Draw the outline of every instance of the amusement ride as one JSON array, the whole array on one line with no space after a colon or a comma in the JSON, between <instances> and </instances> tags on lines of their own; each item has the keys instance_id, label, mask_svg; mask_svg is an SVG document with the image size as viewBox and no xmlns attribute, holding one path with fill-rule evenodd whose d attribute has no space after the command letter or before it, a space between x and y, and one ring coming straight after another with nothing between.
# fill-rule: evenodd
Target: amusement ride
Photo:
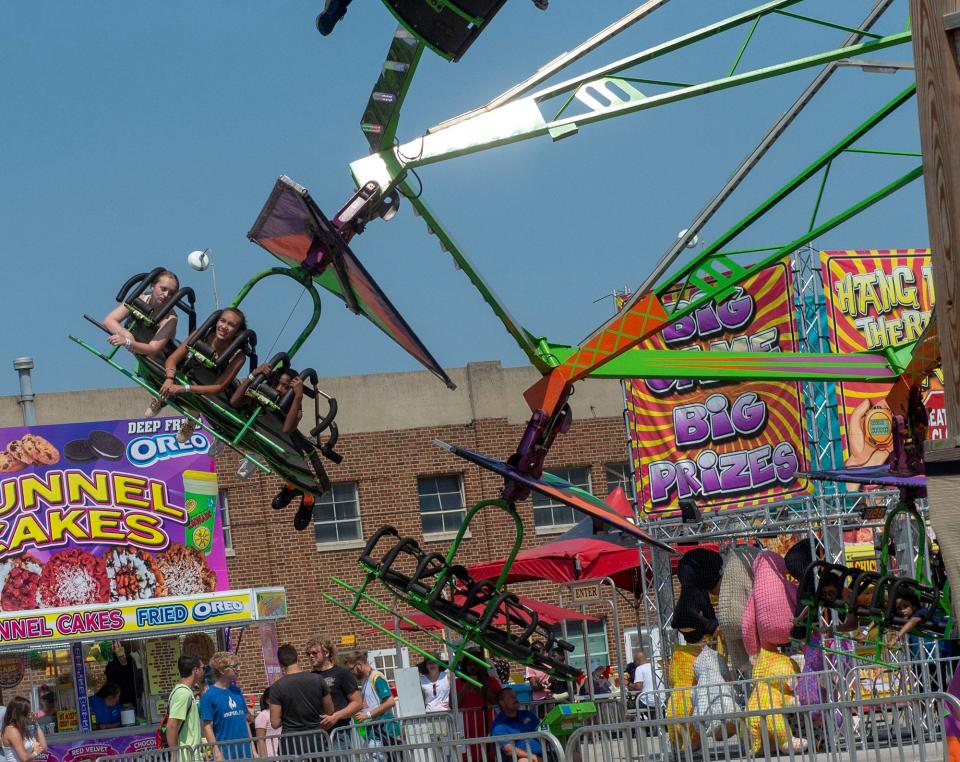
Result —
<instances>
[{"instance_id":1,"label":"amusement ride","mask_svg":"<svg viewBox=\"0 0 960 762\"><path fill-rule=\"evenodd\" d=\"M630 537L656 554L678 554L675 544L648 523L629 520L592 495L543 470L555 438L569 431L572 415L569 401L580 379L686 378L695 380L852 381L891 385L894 448L888 463L868 468L812 470L810 478L860 482L899 489L898 507L886 514L885 532L904 514L925 534L916 501L924 496L923 451L926 417L919 389L940 364L935 321L919 339L873 352L688 352L637 347L666 327L708 310L741 293L744 281L923 176L919 152L868 148L864 138L915 97L913 83L805 163L802 169L723 232L694 251L689 244L842 65L870 66L869 55L910 46L911 29L881 36L872 31L893 1L875 1L860 24L851 26L805 14L803 0L773 0L554 84L544 83L666 4L666 0L650 0L486 104L441 123L403 144L397 140L401 109L423 55L431 52L456 62L477 40L504 3L461 0L383 0L400 22L360 123L371 153L349 165L357 190L328 218L303 186L287 176L280 176L247 236L282 263L253 275L225 309L238 308L256 285L269 276L293 279L312 297L313 314L292 344L267 362L273 372L289 367L321 316L320 288L335 295L354 313L366 317L451 389L452 381L350 248L368 225L391 220L406 202L470 281L541 376L524 394L531 416L511 457L503 460L438 440L438 447L503 477L502 495L470 507L447 553L430 552L389 525L371 534L359 560L364 577L359 585L333 579L347 599L324 593L326 599L425 656L432 654L363 613L365 605L389 612L415 628L417 623L398 612L400 603L437 619L456 639L422 631L449 652L445 666L474 683L459 667L466 659L487 664L470 646L568 680L578 673L555 654L574 649L507 588L510 566L523 544L524 526L515 506L536 491ZM814 78L769 130L615 314L574 346L526 330L510 313L428 203L418 168L532 138L567 139L602 122L803 70L816 71ZM186 389L164 403L255 464L306 494L321 495L330 485L321 458L337 463L337 400L318 387L317 371L307 367L297 375L313 405L304 435L283 431L293 394L272 387L273 374L253 374L246 393L250 404L241 409L229 403L236 381L217 395L191 394L190 386L211 385L239 352L253 372L258 366L256 333L241 330L227 349L216 353L202 339L224 314L217 309L199 325L193 290L181 287L157 314L144 299L160 270L131 277L119 290L116 300L130 311L128 330L147 341L172 309L187 315L191 337L174 380ZM918 630L945 639L953 626L948 592L929 579L922 546L913 576L896 576L883 556L878 572L859 572L829 558L811 557L800 584L805 640L828 619L869 621L884 630L906 624L896 605L907 591L940 613ZM916 165L824 219L822 204L831 169L851 153L914 158ZM755 69L742 69L745 50L773 17L846 35L836 47ZM498 579L477 581L458 560L458 551L473 519L482 511L496 511L514 527L515 538ZM744 40L726 70L693 83L648 75L649 65L722 34L741 34ZM784 243L764 248L736 248L736 239L801 188L818 188L809 220L786 234ZM156 398L170 376L163 362L173 348L155 358L140 357L132 367L81 339L70 337ZM324 12L342 17L348 2L332 2ZM389 593L389 604L376 597L376 588ZM875 660L884 664L879 640ZM355 33L346 23L337 34Z\"/></svg>"}]
</instances>

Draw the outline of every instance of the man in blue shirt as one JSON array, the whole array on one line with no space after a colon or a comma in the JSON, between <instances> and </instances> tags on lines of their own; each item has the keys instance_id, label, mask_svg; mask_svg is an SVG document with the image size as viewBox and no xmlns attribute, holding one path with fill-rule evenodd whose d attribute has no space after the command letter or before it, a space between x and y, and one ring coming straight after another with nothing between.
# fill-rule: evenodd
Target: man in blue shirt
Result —
<instances>
[{"instance_id":1,"label":"man in blue shirt","mask_svg":"<svg viewBox=\"0 0 960 762\"><path fill-rule=\"evenodd\" d=\"M94 719L97 729L105 729L121 727L121 709L119 705L121 694L120 686L108 680L96 694L89 698L89 707Z\"/></svg>"},{"instance_id":2,"label":"man in blue shirt","mask_svg":"<svg viewBox=\"0 0 960 762\"><path fill-rule=\"evenodd\" d=\"M490 732L492 736L506 736L504 740L497 743L503 762L510 762L517 760L528 760L528 762L541 762L545 759L541 742L535 738L512 740L514 736L537 731L539 723L537 716L528 710L521 708L515 691L510 688L502 688L497 695L498 704L500 709L495 718Z\"/></svg>"},{"instance_id":3,"label":"man in blue shirt","mask_svg":"<svg viewBox=\"0 0 960 762\"><path fill-rule=\"evenodd\" d=\"M248 711L242 695L231 688L231 683L236 680L239 668L238 656L229 652L216 652L210 660L210 665L215 681L203 694L200 701L200 714L204 739L211 744L218 744L213 747L213 760L251 758L250 734L248 720Z\"/></svg>"}]
</instances>

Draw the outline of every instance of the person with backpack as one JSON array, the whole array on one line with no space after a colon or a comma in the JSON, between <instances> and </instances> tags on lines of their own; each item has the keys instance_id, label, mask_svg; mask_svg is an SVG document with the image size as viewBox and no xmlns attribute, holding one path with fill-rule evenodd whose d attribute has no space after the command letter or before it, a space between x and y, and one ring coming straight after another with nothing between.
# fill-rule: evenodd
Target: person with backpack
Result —
<instances>
[{"instance_id":1,"label":"person with backpack","mask_svg":"<svg viewBox=\"0 0 960 762\"><path fill-rule=\"evenodd\" d=\"M187 653L180 656L177 663L180 680L171 692L168 701L168 707L164 734L167 746L172 749L171 762L177 762L176 747L183 746L195 747L201 743L201 725L198 707L194 698L194 689L203 682L204 667L200 658L194 654Z\"/></svg>"},{"instance_id":2,"label":"person with backpack","mask_svg":"<svg viewBox=\"0 0 960 762\"><path fill-rule=\"evenodd\" d=\"M388 682L382 673L373 669L368 659L368 652L364 650L356 650L344 657L344 663L359 683L364 704L362 710L355 715L355 721L365 724L367 746L373 750L396 745L399 741L400 730L398 722L393 721L396 701ZM375 750L369 757L373 762L389 762L392 758L390 754Z\"/></svg>"}]
</instances>

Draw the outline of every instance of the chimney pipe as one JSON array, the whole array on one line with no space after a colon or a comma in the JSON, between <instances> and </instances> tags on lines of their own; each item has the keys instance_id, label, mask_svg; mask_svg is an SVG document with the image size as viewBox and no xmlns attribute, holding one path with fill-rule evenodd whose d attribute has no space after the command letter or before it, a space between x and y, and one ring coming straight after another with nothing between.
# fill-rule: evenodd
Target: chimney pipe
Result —
<instances>
[{"instance_id":1,"label":"chimney pipe","mask_svg":"<svg viewBox=\"0 0 960 762\"><path fill-rule=\"evenodd\" d=\"M20 385L19 403L21 407L21 413L24 426L36 426L37 422L33 400L34 396L32 386L31 371L34 366L33 358L29 357L18 357L13 362L13 367L18 372Z\"/></svg>"}]
</instances>

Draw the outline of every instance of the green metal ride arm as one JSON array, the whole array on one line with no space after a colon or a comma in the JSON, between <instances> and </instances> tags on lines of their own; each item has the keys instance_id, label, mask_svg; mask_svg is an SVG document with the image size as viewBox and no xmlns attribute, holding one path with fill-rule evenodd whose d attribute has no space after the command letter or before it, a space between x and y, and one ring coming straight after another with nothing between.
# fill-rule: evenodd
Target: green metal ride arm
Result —
<instances>
[{"instance_id":1,"label":"green metal ride arm","mask_svg":"<svg viewBox=\"0 0 960 762\"><path fill-rule=\"evenodd\" d=\"M545 117L541 109L542 102L565 92L557 86L434 130L403 145L388 148L352 163L351 171L358 187L373 179L385 190L392 187L405 170L548 134L556 140L576 133L580 127L614 117L649 109L857 56L910 42L910 32L901 32L874 40L826 51L794 60L682 87L648 97L632 85L629 78L617 78L604 75L589 81L578 78L565 83L569 98L554 118ZM709 28L653 48L632 58L630 64L620 63L619 68L649 60L722 31ZM576 96L585 107L583 113L561 117ZM752 14L742 14L739 23L745 23L768 11L755 9ZM609 102L605 105L590 95L589 90L600 90ZM761 7L785 4L780 2Z\"/></svg>"},{"instance_id":2,"label":"green metal ride arm","mask_svg":"<svg viewBox=\"0 0 960 762\"><path fill-rule=\"evenodd\" d=\"M515 320L506 307L495 294L492 288L486 281L420 195L414 193L406 181L399 186L419 215L424 219L430 232L437 236L443 250L449 253L458 268L463 271L534 366L543 373L549 371L549 365L543 359L530 334Z\"/></svg>"},{"instance_id":3,"label":"green metal ride arm","mask_svg":"<svg viewBox=\"0 0 960 762\"><path fill-rule=\"evenodd\" d=\"M899 347L894 365L885 351L844 354L781 352L740 352L631 349L588 374L590 378L625 379L639 378L743 381L747 380L786 381L816 380L821 381L855 381L889 384L895 382L902 370L903 352L908 356L915 342ZM576 347L548 344L548 350L561 364L576 351Z\"/></svg>"}]
</instances>

